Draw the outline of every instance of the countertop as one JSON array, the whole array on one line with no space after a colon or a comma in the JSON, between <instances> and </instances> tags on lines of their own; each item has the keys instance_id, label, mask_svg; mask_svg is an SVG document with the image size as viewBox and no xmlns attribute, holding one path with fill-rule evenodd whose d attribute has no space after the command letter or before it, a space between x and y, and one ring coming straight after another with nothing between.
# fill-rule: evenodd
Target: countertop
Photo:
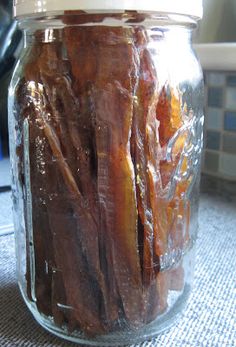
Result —
<instances>
[{"instance_id":1,"label":"countertop","mask_svg":"<svg viewBox=\"0 0 236 347\"><path fill-rule=\"evenodd\" d=\"M226 195L204 193L201 195L199 221L200 226L197 247L196 268L194 286L187 308L178 323L168 331L159 336L154 340L140 344L140 347L154 346L173 347L203 346L210 347L236 347L236 228L236 200ZM44 331L34 320L22 300L16 283L15 270L14 239L13 235L0 236L0 347L7 347L22 346L31 347L40 346L44 347L49 346L76 346L74 344L61 340ZM1 211L5 210L6 206L2 205Z\"/></svg>"}]
</instances>

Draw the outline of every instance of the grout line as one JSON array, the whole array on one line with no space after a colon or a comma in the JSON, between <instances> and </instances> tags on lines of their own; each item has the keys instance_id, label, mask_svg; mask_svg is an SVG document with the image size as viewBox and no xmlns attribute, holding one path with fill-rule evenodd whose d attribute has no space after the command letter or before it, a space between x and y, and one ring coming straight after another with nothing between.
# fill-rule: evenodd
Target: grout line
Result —
<instances>
[{"instance_id":1,"label":"grout line","mask_svg":"<svg viewBox=\"0 0 236 347\"><path fill-rule=\"evenodd\" d=\"M224 111L225 110L227 112L231 112L236 114L236 107L233 109L225 107ZM235 89L236 89L236 88L235 87Z\"/></svg>"},{"instance_id":2,"label":"grout line","mask_svg":"<svg viewBox=\"0 0 236 347\"><path fill-rule=\"evenodd\" d=\"M235 177L229 176L223 173L219 172L218 173L216 172L211 171L207 170L202 170L202 174L207 174L217 178L219 178L227 180L233 183L235 183L236 181L236 175Z\"/></svg>"},{"instance_id":3,"label":"grout line","mask_svg":"<svg viewBox=\"0 0 236 347\"><path fill-rule=\"evenodd\" d=\"M218 153L220 153L220 150L211 149L207 148L205 148L205 151L217 154Z\"/></svg>"},{"instance_id":4,"label":"grout line","mask_svg":"<svg viewBox=\"0 0 236 347\"><path fill-rule=\"evenodd\" d=\"M222 132L223 134L227 134L236 136L236 131L223 130Z\"/></svg>"}]
</instances>

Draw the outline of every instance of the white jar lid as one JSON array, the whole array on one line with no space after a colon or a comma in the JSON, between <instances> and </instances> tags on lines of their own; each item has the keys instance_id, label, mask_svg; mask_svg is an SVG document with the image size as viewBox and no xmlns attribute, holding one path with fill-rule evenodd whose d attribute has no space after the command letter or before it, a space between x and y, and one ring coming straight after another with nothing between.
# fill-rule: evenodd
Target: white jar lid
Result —
<instances>
[{"instance_id":1,"label":"white jar lid","mask_svg":"<svg viewBox=\"0 0 236 347\"><path fill-rule=\"evenodd\" d=\"M102 10L106 11L115 10L134 10L146 12L150 11L152 12L171 13L187 15L195 17L199 19L202 18L202 0L14 0L14 16L17 17L48 12L71 10L86 10L90 11L95 10Z\"/></svg>"}]
</instances>

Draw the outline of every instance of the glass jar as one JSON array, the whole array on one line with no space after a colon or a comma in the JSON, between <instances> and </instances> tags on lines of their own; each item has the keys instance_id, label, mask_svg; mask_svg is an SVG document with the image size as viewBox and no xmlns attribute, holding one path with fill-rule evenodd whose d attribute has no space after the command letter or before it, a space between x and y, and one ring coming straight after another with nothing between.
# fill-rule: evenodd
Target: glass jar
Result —
<instances>
[{"instance_id":1,"label":"glass jar","mask_svg":"<svg viewBox=\"0 0 236 347\"><path fill-rule=\"evenodd\" d=\"M46 5L39 5L39 1L16 2L15 13L25 34L24 48L14 73L9 93L9 123L11 142L12 183L16 237L17 271L20 289L27 306L39 323L50 332L72 341L94 345L116 345L137 342L153 337L170 326L179 316L190 294L194 264L194 248L197 232L198 197L203 118L203 86L201 69L191 47L191 34L200 15L201 3L184 2L186 7L180 5L183 1L161 1L153 10L141 1L135 1L135 7L113 1L111 7L104 1L98 1L99 11L89 0L83 8L84 1L58 1L56 10L54 1L45 1Z\"/></svg>"}]
</instances>

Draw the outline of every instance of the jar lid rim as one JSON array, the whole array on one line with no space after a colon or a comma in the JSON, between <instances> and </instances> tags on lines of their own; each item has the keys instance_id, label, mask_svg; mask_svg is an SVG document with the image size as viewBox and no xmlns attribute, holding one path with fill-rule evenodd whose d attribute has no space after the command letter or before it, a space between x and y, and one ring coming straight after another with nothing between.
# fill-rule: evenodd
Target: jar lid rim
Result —
<instances>
[{"instance_id":1,"label":"jar lid rim","mask_svg":"<svg viewBox=\"0 0 236 347\"><path fill-rule=\"evenodd\" d=\"M106 11L115 10L113 11L132 10L147 12L152 12L173 13L191 16L201 20L203 13L202 0L14 0L14 4L13 8L15 17L23 17L29 15L58 11L73 10L85 10L91 11L93 10Z\"/></svg>"}]
</instances>

